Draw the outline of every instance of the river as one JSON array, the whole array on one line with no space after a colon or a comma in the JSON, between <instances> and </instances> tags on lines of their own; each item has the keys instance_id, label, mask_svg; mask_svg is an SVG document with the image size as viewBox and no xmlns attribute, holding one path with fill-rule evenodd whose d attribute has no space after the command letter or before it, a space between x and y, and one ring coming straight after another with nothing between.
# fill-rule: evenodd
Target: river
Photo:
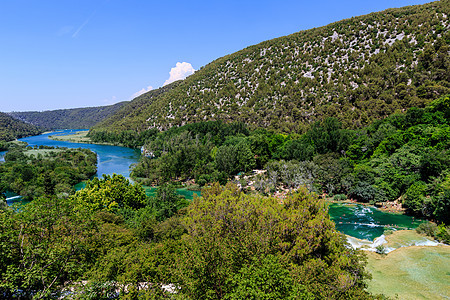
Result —
<instances>
[{"instance_id":1,"label":"river","mask_svg":"<svg viewBox=\"0 0 450 300\"><path fill-rule=\"evenodd\" d=\"M339 203L331 203L329 206L329 211L331 218L336 224L336 228L340 231L350 236L371 241L382 235L385 229L395 230L415 228L422 222L409 216L386 212L380 210L374 207L365 206L357 204ZM73 134L82 130L62 130L54 132L20 139L20 141L26 142L29 146L42 145L58 147L79 148L87 148L98 154L98 167L97 176L100 177L104 174L120 174L129 179L131 165L138 162L141 154L139 150L117 146L77 143L51 140L48 136L55 135L64 135ZM198 193L179 188L178 193L188 198L192 198L194 193ZM148 196L155 195L155 189L150 187L144 187ZM1 157L4 152L0 152Z\"/></svg>"},{"instance_id":2,"label":"river","mask_svg":"<svg viewBox=\"0 0 450 300\"><path fill-rule=\"evenodd\" d=\"M114 173L122 175L129 179L130 173L130 165L139 161L140 155L140 151L138 150L124 147L105 145L78 143L59 141L49 139L49 136L73 134L84 130L61 130L55 132L47 133L40 135L20 139L18 140L28 143L29 146L42 145L58 147L77 148L86 148L91 150L97 154L98 159L97 172L97 176L101 178L103 174L110 174Z\"/></svg>"}]
</instances>

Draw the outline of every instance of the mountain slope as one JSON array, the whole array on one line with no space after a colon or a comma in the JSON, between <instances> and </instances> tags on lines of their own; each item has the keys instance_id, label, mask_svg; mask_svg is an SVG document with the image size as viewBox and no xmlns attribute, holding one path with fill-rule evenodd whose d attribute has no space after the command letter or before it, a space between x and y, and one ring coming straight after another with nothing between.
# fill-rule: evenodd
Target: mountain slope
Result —
<instances>
[{"instance_id":1,"label":"mountain slope","mask_svg":"<svg viewBox=\"0 0 450 300\"><path fill-rule=\"evenodd\" d=\"M38 111L24 112L12 112L8 114L15 118L49 130L58 129L87 129L106 118L107 118L113 115L128 102L121 102L116 104L108 106L93 107L69 109L65 109L39 112Z\"/></svg>"},{"instance_id":2,"label":"mountain slope","mask_svg":"<svg viewBox=\"0 0 450 300\"><path fill-rule=\"evenodd\" d=\"M214 61L199 70L172 89L152 98L145 107L123 118L101 123L92 129L92 133L131 130L139 132L153 127L164 129L189 123L207 120L242 121L254 127L265 127L284 132L304 132L313 121L329 116L337 117L347 128L360 127L373 121L413 106L422 107L432 99L450 92L450 47L450 2L446 0L422 5L393 9L341 21L319 28L312 29L260 43Z\"/></svg>"},{"instance_id":3,"label":"mountain slope","mask_svg":"<svg viewBox=\"0 0 450 300\"><path fill-rule=\"evenodd\" d=\"M35 126L16 119L12 117L5 113L0 112L0 141L10 141L15 139L24 137L34 135L40 134L42 131Z\"/></svg>"},{"instance_id":4,"label":"mountain slope","mask_svg":"<svg viewBox=\"0 0 450 300\"><path fill-rule=\"evenodd\" d=\"M169 91L175 88L179 85L181 81L177 81L172 83L158 89L150 91L144 94L137 97L130 102L125 105L119 110L114 114L100 122L94 127L104 127L113 128L117 131L132 129L137 129L142 127L142 124L146 122L146 114L142 113L150 109L151 109L151 105L156 98Z\"/></svg>"}]
</instances>

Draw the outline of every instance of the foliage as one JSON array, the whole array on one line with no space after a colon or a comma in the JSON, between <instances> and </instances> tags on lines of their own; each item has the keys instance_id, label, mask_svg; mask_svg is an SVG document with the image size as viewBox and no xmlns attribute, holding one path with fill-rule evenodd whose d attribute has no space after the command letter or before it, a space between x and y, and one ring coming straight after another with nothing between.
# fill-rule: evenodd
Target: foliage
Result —
<instances>
[{"instance_id":1,"label":"foliage","mask_svg":"<svg viewBox=\"0 0 450 300\"><path fill-rule=\"evenodd\" d=\"M383 255L387 254L387 250L385 246L381 245L378 245L376 248L376 253Z\"/></svg>"},{"instance_id":2,"label":"foliage","mask_svg":"<svg viewBox=\"0 0 450 300\"><path fill-rule=\"evenodd\" d=\"M105 210L110 211L117 211L118 209L125 208L138 209L144 207L146 196L144 191L141 185L137 183L132 184L122 175L113 174L112 176L104 174L102 179L95 178L87 182L85 188L76 192L76 193L73 197L79 202L79 206L87 207L89 209L93 211Z\"/></svg>"},{"instance_id":3,"label":"foliage","mask_svg":"<svg viewBox=\"0 0 450 300\"><path fill-rule=\"evenodd\" d=\"M342 200L347 200L347 196L343 194L336 194L335 196L334 194L333 200L344 201Z\"/></svg>"},{"instance_id":4,"label":"foliage","mask_svg":"<svg viewBox=\"0 0 450 300\"><path fill-rule=\"evenodd\" d=\"M2 143L0 147L0 151L7 150L2 142L9 141L16 139L39 134L42 133L42 130L35 126L30 124L14 118L5 113L0 112L0 143Z\"/></svg>"},{"instance_id":5,"label":"foliage","mask_svg":"<svg viewBox=\"0 0 450 300\"><path fill-rule=\"evenodd\" d=\"M86 211L81 209L73 211L74 203L67 199L60 199L56 197L50 198L40 198L21 208L20 212L16 213L10 212L0 212L1 225L0 236L1 253L0 284L0 292L3 296L10 297L15 294L19 294L24 297L32 297L39 299L49 297L56 287L70 279L75 279L86 271L86 265L78 262L85 260L89 253L90 246L88 242L93 233L95 227Z\"/></svg>"},{"instance_id":6,"label":"foliage","mask_svg":"<svg viewBox=\"0 0 450 300\"><path fill-rule=\"evenodd\" d=\"M425 222L427 223L422 223L416 228L416 232L420 234L425 234L428 236L434 237L436 234L437 229L437 225L435 223L429 222Z\"/></svg>"},{"instance_id":7,"label":"foliage","mask_svg":"<svg viewBox=\"0 0 450 300\"><path fill-rule=\"evenodd\" d=\"M364 290L366 277L361 259L354 251L346 247L342 236L336 232L323 203L302 189L298 193L291 195L281 205L276 199L255 195L247 195L240 192L235 185L228 184L225 188L215 185L203 192L203 198L198 198L188 207L184 221L189 234L182 238L183 246L181 256L177 259L177 273L182 294L189 299L220 299L229 297L233 299L244 293L250 297L269 291L270 287L276 285L280 289L271 291L276 295L291 296L294 291L300 293L295 296L307 298L310 293L319 298L360 297L369 297ZM275 282L257 283L256 280L262 276L267 268L271 269ZM253 291L245 291L248 285L257 288ZM280 281L287 277L293 278L280 285ZM245 279L247 274L252 274L252 278ZM289 275L281 269L288 270Z\"/></svg>"},{"instance_id":8,"label":"foliage","mask_svg":"<svg viewBox=\"0 0 450 300\"><path fill-rule=\"evenodd\" d=\"M266 257L260 259L262 261L256 260L241 268L237 274L230 280L233 287L231 293L226 296L225 299L306 299L314 299L313 294L308 293L305 288L291 277L289 271L279 263L277 258L271 254Z\"/></svg>"},{"instance_id":9,"label":"foliage","mask_svg":"<svg viewBox=\"0 0 450 300\"><path fill-rule=\"evenodd\" d=\"M416 228L416 231L420 234L426 234L426 235L434 238L444 243L449 244L450 242L450 227L445 225L446 224L440 224L438 227L435 223L427 222L429 223L424 223L420 224L418 228Z\"/></svg>"},{"instance_id":10,"label":"foliage","mask_svg":"<svg viewBox=\"0 0 450 300\"><path fill-rule=\"evenodd\" d=\"M44 195L58 195L61 197L65 197L74 192L73 186L81 181L86 180L96 173L96 169L97 157L95 153L87 149L74 149L45 147L41 147L29 148L25 149L18 147L12 147L5 156L5 162L0 164L0 192L11 191L16 193L22 196L26 199L31 200Z\"/></svg>"}]
</instances>

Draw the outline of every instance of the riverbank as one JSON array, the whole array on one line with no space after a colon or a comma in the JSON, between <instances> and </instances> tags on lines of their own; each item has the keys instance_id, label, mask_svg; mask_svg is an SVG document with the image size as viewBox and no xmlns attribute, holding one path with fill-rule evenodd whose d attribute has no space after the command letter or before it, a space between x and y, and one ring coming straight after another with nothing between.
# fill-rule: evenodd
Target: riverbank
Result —
<instances>
[{"instance_id":1,"label":"riverbank","mask_svg":"<svg viewBox=\"0 0 450 300\"><path fill-rule=\"evenodd\" d=\"M63 135L58 135L57 133L59 132L51 132L56 134L55 135L49 135L48 138L55 141L67 142L76 143L92 144L101 145L120 146L123 147L123 145L119 144L110 143L102 142L95 142L93 141L87 136L89 131L87 130L85 131L80 131L73 134Z\"/></svg>"}]
</instances>

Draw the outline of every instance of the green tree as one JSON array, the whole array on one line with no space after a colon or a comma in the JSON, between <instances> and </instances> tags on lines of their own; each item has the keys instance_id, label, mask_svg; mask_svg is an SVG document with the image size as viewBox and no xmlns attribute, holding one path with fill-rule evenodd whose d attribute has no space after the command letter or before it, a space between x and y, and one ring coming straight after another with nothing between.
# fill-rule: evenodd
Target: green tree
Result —
<instances>
[{"instance_id":1,"label":"green tree","mask_svg":"<svg viewBox=\"0 0 450 300\"><path fill-rule=\"evenodd\" d=\"M274 268L272 272L284 278L286 274L278 273L282 267L287 269L293 280L280 287L280 293L288 295L294 290L299 292L298 297L306 296L308 292L319 298L358 298L363 299L369 296L364 290L366 275L361 257L345 245L345 238L336 232L323 203L303 189L287 198L282 205L277 199L240 193L236 186L229 184L223 188L217 185L203 191L203 197L197 199L188 207L184 221L188 234L182 238L183 244L182 252L177 261L176 274L181 288L180 293L188 299L222 299L244 293L244 288L254 283L237 282L241 279L255 281L271 264ZM269 290L261 283L255 285L257 294ZM277 261L264 261L263 257L274 256ZM264 262L262 266L250 267L256 261ZM244 279L243 274L253 274L254 278ZM247 295L254 296L250 290Z\"/></svg>"},{"instance_id":2,"label":"green tree","mask_svg":"<svg viewBox=\"0 0 450 300\"><path fill-rule=\"evenodd\" d=\"M145 193L141 185L137 183L132 184L122 175L113 174L112 176L104 174L102 179L95 178L87 182L85 188L77 192L73 197L78 200L80 206L87 206L91 211L104 210L116 211L121 208L129 208L136 209L144 207L146 199Z\"/></svg>"},{"instance_id":3,"label":"green tree","mask_svg":"<svg viewBox=\"0 0 450 300\"><path fill-rule=\"evenodd\" d=\"M95 228L89 213L81 208L74 210L75 202L66 199L50 198L43 197L35 200L25 206L17 213L0 212L0 251L0 279L0 292L3 297L12 297L15 293L28 298L32 297L38 299L47 298L61 286L66 280L76 278L87 271L86 264L80 263L89 253L90 246L89 242Z\"/></svg>"}]
</instances>

